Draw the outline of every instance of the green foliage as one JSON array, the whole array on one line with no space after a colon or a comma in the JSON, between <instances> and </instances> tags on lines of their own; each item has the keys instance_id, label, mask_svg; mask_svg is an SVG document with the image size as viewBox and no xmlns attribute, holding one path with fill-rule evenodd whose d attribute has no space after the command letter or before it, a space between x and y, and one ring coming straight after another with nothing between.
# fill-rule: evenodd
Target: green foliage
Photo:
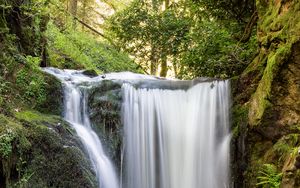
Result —
<instances>
[{"instance_id":1,"label":"green foliage","mask_svg":"<svg viewBox=\"0 0 300 188\"><path fill-rule=\"evenodd\" d=\"M231 0L193 0L193 1L196 5L197 6L202 7L204 8L200 9L201 14L206 14L215 18L217 18L223 20L233 21L234 20L240 22L240 23L247 22L251 15L255 10L255 3L257 3L253 0L249 1Z\"/></svg>"},{"instance_id":2,"label":"green foliage","mask_svg":"<svg viewBox=\"0 0 300 188\"><path fill-rule=\"evenodd\" d=\"M138 70L137 66L126 54L118 52L114 47L107 45L102 42L98 41L95 37L87 33L78 31L74 32L72 29L68 29L62 32L59 29L56 25L50 22L48 25L48 29L46 33L49 40L48 45L49 49L50 62L51 66L62 68L85 69L93 69L99 72L126 71L130 71L137 72Z\"/></svg>"},{"instance_id":3,"label":"green foliage","mask_svg":"<svg viewBox=\"0 0 300 188\"><path fill-rule=\"evenodd\" d=\"M275 143L273 147L274 151L279 157L279 162L284 162L289 155L295 155L297 152L296 153L294 152L298 150L299 143L299 139L300 135L298 134L289 134L284 136Z\"/></svg>"},{"instance_id":4,"label":"green foliage","mask_svg":"<svg viewBox=\"0 0 300 188\"><path fill-rule=\"evenodd\" d=\"M257 49L257 41L254 33L247 43L239 43L242 28L246 25L240 20L231 19L230 13L225 15L226 10L223 3L223 7L216 1L211 2L205 1L175 1L170 1L169 7L164 7L163 1L141 1L137 0L132 2L130 6L112 16L107 24L107 32L114 40L119 47L132 55L135 59L144 69L152 74L157 74L160 65L163 70L163 62L167 62L168 68L173 70L173 74L177 77L183 79L189 79L201 76L228 78L240 74L243 70L253 59ZM242 9L248 14L239 18L244 18L249 21L248 17L252 14L253 10ZM212 13L213 5L219 5L215 7L216 12ZM227 18L225 21L224 16Z\"/></svg>"},{"instance_id":5,"label":"green foliage","mask_svg":"<svg viewBox=\"0 0 300 188\"><path fill-rule=\"evenodd\" d=\"M45 84L43 75L39 69L39 64L40 60L38 57L26 56L25 58L26 62L25 67L24 67L17 72L16 79L16 86L19 87L21 97L26 101L31 103L33 108L36 105L41 103L46 100L45 91Z\"/></svg>"},{"instance_id":6,"label":"green foliage","mask_svg":"<svg viewBox=\"0 0 300 188\"><path fill-rule=\"evenodd\" d=\"M6 96L6 94L7 96L10 90L10 82L7 81L0 76L0 106L2 106L2 104L6 101L4 101Z\"/></svg>"},{"instance_id":7,"label":"green foliage","mask_svg":"<svg viewBox=\"0 0 300 188\"><path fill-rule=\"evenodd\" d=\"M184 66L181 71L179 75L180 78L192 78L200 76L217 77L226 78L235 76L241 73L254 57L256 50L256 37L253 35L248 43L238 43L233 37L233 32L219 23L214 21L202 21L197 27L196 31L190 34L190 38L192 47L182 55L182 59L180 63Z\"/></svg>"},{"instance_id":8,"label":"green foliage","mask_svg":"<svg viewBox=\"0 0 300 188\"><path fill-rule=\"evenodd\" d=\"M272 164L264 164L262 168L259 172L259 176L257 177L258 181L257 186L264 188L279 188L281 183L282 175L282 173L278 173L277 170L277 168Z\"/></svg>"},{"instance_id":9,"label":"green foliage","mask_svg":"<svg viewBox=\"0 0 300 188\"><path fill-rule=\"evenodd\" d=\"M18 182L13 185L16 187L25 188L29 186L27 185L31 177L35 174L34 172L30 173L31 172L25 172L27 173L23 173L25 174L20 178Z\"/></svg>"},{"instance_id":10,"label":"green foliage","mask_svg":"<svg viewBox=\"0 0 300 188\"><path fill-rule=\"evenodd\" d=\"M156 74L159 64L169 59L175 62L176 56L180 54L185 40L187 40L186 36L190 28L192 22L185 14L174 6L164 11L159 11L155 4L139 1L134 1L129 7L111 17L108 23L108 28L115 41L121 48L135 57L137 62L146 70L150 70L151 74ZM157 4L161 5L161 1Z\"/></svg>"},{"instance_id":11,"label":"green foliage","mask_svg":"<svg viewBox=\"0 0 300 188\"><path fill-rule=\"evenodd\" d=\"M13 145L12 147L12 145L15 138L15 136L12 131L11 129L6 129L6 130L3 134L3 131L0 136L0 154L1 158L8 158L12 152Z\"/></svg>"},{"instance_id":12,"label":"green foliage","mask_svg":"<svg viewBox=\"0 0 300 188\"><path fill-rule=\"evenodd\" d=\"M42 58L42 52L45 46L43 34L47 20L48 8L46 7L47 3L47 0L31 0L25 1L11 0L11 1L2 1L0 8L1 15L0 16L0 76L0 97L0 111L3 113L10 113L11 109L17 109L25 103L29 104L33 107L44 100L43 77L39 69L39 64Z\"/></svg>"},{"instance_id":13,"label":"green foliage","mask_svg":"<svg viewBox=\"0 0 300 188\"><path fill-rule=\"evenodd\" d=\"M25 120L29 122L40 122L44 121L55 124L56 123L60 120L58 117L54 116L46 115L41 113L37 111L31 110L26 110L24 111L16 112L15 115L17 119Z\"/></svg>"}]
</instances>

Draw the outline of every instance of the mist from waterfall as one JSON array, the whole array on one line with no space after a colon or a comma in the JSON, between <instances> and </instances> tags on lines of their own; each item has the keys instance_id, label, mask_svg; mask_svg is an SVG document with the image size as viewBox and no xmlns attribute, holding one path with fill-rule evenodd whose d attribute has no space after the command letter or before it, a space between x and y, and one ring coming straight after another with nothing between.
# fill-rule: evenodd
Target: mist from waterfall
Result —
<instances>
[{"instance_id":1,"label":"mist from waterfall","mask_svg":"<svg viewBox=\"0 0 300 188\"><path fill-rule=\"evenodd\" d=\"M124 178L122 183L124 188L225 188L229 187L229 177L230 173L229 166L230 135L229 130L229 108L230 94L228 81L201 82L186 90L181 90L137 88L129 84L123 84L123 111L125 155L124 165Z\"/></svg>"}]
</instances>

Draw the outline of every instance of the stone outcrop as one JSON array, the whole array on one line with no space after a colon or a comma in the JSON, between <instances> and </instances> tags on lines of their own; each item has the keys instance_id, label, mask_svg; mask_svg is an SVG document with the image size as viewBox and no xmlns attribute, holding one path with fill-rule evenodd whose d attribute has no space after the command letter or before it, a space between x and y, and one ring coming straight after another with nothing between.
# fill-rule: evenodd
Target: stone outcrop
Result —
<instances>
[{"instance_id":1,"label":"stone outcrop","mask_svg":"<svg viewBox=\"0 0 300 188\"><path fill-rule=\"evenodd\" d=\"M233 156L235 162L233 165L236 176L235 183L235 187L250 187L265 186L261 182L259 177L263 175L265 164L270 164L276 166L278 175L282 174L281 187L299 187L300 174L295 161L298 156L297 152L300 146L300 52L300 3L297 1L292 1L276 0L269 2L262 0L257 0L257 8L259 17L258 28L259 53L255 59L238 79L233 81L235 85L233 91L234 98L233 117L233 126L234 134L233 145L234 149Z\"/></svg>"}]
</instances>

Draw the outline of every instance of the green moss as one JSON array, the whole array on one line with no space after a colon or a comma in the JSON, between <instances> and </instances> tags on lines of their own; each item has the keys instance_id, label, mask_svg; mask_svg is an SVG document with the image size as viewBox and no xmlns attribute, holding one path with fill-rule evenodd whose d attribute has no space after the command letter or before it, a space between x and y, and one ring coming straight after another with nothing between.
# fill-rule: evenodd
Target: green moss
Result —
<instances>
[{"instance_id":1,"label":"green moss","mask_svg":"<svg viewBox=\"0 0 300 188\"><path fill-rule=\"evenodd\" d=\"M29 122L43 122L56 123L62 120L61 119L61 118L57 116L52 115L48 115L40 113L41 112L30 110L26 110L28 111L24 111L16 112L15 115L18 119L25 120Z\"/></svg>"},{"instance_id":2,"label":"green moss","mask_svg":"<svg viewBox=\"0 0 300 188\"><path fill-rule=\"evenodd\" d=\"M264 15L266 13L267 9L266 10L267 4L268 3L264 0L256 0L256 9L257 9L260 16Z\"/></svg>"},{"instance_id":3,"label":"green moss","mask_svg":"<svg viewBox=\"0 0 300 188\"><path fill-rule=\"evenodd\" d=\"M51 75L44 73L43 74L43 80L45 81L44 86L44 92L45 100L42 101L35 106L34 109L39 111L43 113L57 115L61 115L63 111L63 91L61 82L55 77Z\"/></svg>"},{"instance_id":4,"label":"green moss","mask_svg":"<svg viewBox=\"0 0 300 188\"><path fill-rule=\"evenodd\" d=\"M263 72L264 69L267 62L267 56L266 52L262 51L261 51L258 56L257 55L253 61L251 62L243 72L243 75L250 74L248 73L254 72L258 70L260 71L258 72Z\"/></svg>"},{"instance_id":5,"label":"green moss","mask_svg":"<svg viewBox=\"0 0 300 188\"><path fill-rule=\"evenodd\" d=\"M8 185L11 180L11 177L14 176L19 177L19 174L15 175L14 174L15 171L17 171L16 169L19 162L20 156L30 149L31 145L30 141L27 139L26 134L28 133L26 129L18 122L12 118L4 116L5 115L0 114L0 164L3 171L1 172L0 170L0 177L5 177L5 184Z\"/></svg>"},{"instance_id":6,"label":"green moss","mask_svg":"<svg viewBox=\"0 0 300 188\"><path fill-rule=\"evenodd\" d=\"M259 40L263 46L269 47L269 45L273 45L279 42L282 43L293 43L299 39L300 35L300 18L299 3L292 1L283 3L279 0L276 5L275 2L271 2L268 7L268 11L264 14L261 15L261 20L259 24L259 36L260 34Z\"/></svg>"},{"instance_id":7,"label":"green moss","mask_svg":"<svg viewBox=\"0 0 300 188\"><path fill-rule=\"evenodd\" d=\"M287 1L285 4L280 1L274 2L273 0L268 6L268 10L264 14L260 11L261 17L259 24L259 40L263 46L268 47L267 64L263 72L263 76L259 83L256 91L252 97L250 102L249 119L250 125L254 126L259 124L261 119L263 116L266 109L271 106L270 101L272 85L274 79L277 75L278 69L279 71L281 65L288 59L291 52L291 48L294 43L299 40L300 32L300 18L299 3L291 1L288 7ZM264 65L264 61L258 56L256 60L252 64L252 68L250 67L244 72L246 73L253 69L257 69L257 61ZM266 50L262 48L261 53ZM260 1L257 2L261 3Z\"/></svg>"},{"instance_id":8,"label":"green moss","mask_svg":"<svg viewBox=\"0 0 300 188\"><path fill-rule=\"evenodd\" d=\"M274 52L269 54L267 62L267 65L264 71L262 78L259 83L255 93L253 95L251 99L250 104L249 114L248 116L250 125L255 126L259 124L262 117L263 116L266 109L271 106L270 102L269 102L271 95L272 84L274 79L278 72L281 65L288 59L291 52L291 49L292 45L290 44L286 44L281 46Z\"/></svg>"},{"instance_id":9,"label":"green moss","mask_svg":"<svg viewBox=\"0 0 300 188\"><path fill-rule=\"evenodd\" d=\"M277 6L274 1L273 1L269 4L268 9L264 15L262 15L263 17L263 19L260 19L260 23L259 24L261 30L265 32L269 29L270 25L274 23L274 17L275 19L278 15L280 10L280 4L277 3ZM261 15L261 12L260 13Z\"/></svg>"}]
</instances>

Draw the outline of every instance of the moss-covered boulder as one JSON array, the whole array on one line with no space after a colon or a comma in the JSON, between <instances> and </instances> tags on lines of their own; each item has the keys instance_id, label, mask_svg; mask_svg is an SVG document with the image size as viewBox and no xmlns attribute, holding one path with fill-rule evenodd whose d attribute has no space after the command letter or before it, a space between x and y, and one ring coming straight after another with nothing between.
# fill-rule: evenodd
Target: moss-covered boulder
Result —
<instances>
[{"instance_id":1,"label":"moss-covered boulder","mask_svg":"<svg viewBox=\"0 0 300 188\"><path fill-rule=\"evenodd\" d=\"M57 78L52 75L45 73L43 73L44 83L44 91L43 95L45 95L45 100L44 100L35 107L35 109L43 113L51 114L56 115L61 115L63 112L63 90L61 82Z\"/></svg>"},{"instance_id":2,"label":"moss-covered boulder","mask_svg":"<svg viewBox=\"0 0 300 188\"><path fill-rule=\"evenodd\" d=\"M88 102L90 119L94 128L100 137L109 155L114 161L118 168L120 167L121 157L122 134L121 115L122 96L121 89L121 84L110 80L106 80L99 83L89 90L89 95Z\"/></svg>"},{"instance_id":3,"label":"moss-covered boulder","mask_svg":"<svg viewBox=\"0 0 300 188\"><path fill-rule=\"evenodd\" d=\"M89 161L85 156L80 142L73 129L64 121L59 116L46 115L33 111L25 111L16 113L15 117L7 117L0 114L0 180L0 187L97 187L94 172Z\"/></svg>"},{"instance_id":4,"label":"moss-covered boulder","mask_svg":"<svg viewBox=\"0 0 300 188\"><path fill-rule=\"evenodd\" d=\"M83 74L90 77L94 77L98 76L97 72L95 70L91 69L86 69L88 70L85 70L81 73Z\"/></svg>"}]
</instances>

